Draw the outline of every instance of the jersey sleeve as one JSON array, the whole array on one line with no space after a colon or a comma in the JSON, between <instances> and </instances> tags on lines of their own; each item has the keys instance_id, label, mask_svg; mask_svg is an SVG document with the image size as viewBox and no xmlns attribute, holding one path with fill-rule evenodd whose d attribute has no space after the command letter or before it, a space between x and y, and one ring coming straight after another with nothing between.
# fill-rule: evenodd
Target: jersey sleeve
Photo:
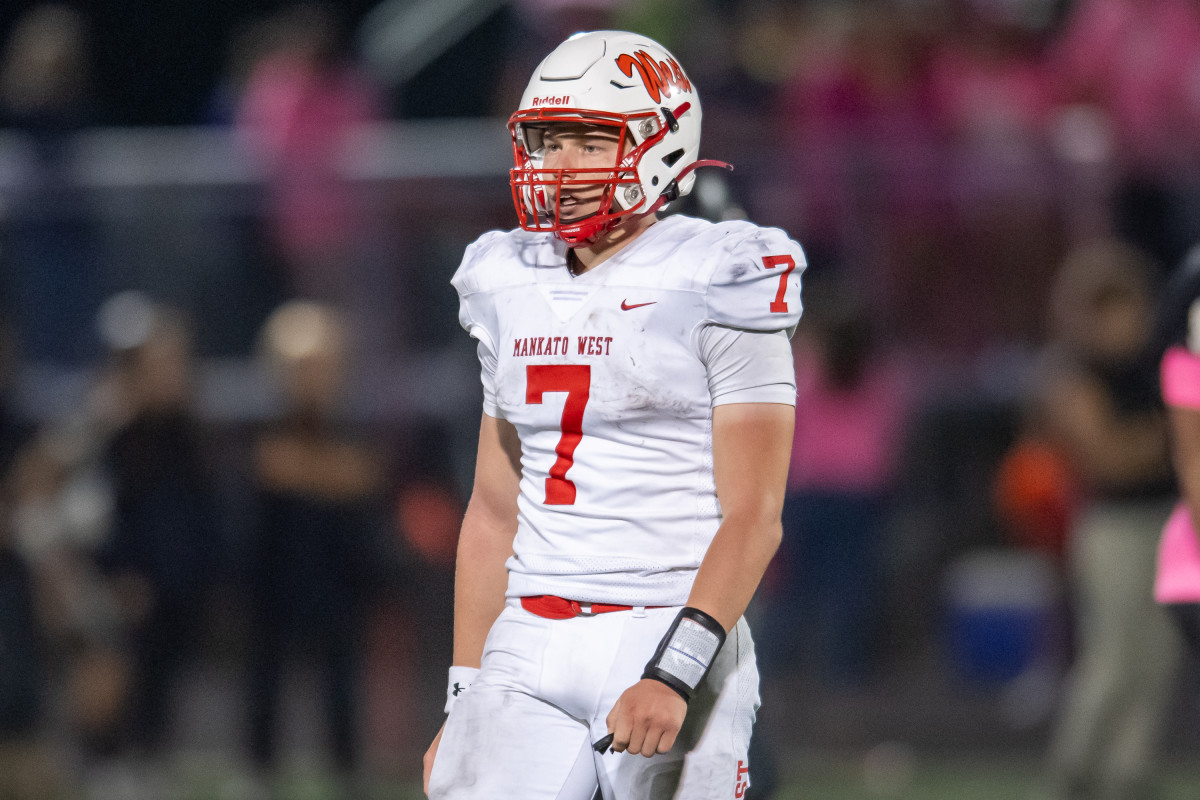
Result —
<instances>
[{"instance_id":1,"label":"jersey sleeve","mask_svg":"<svg viewBox=\"0 0 1200 800\"><path fill-rule=\"evenodd\" d=\"M806 265L805 256L800 246L779 229L748 226L748 230L739 232L715 256L718 260L712 271L706 291L706 321L728 327L762 332L784 330L790 335L798 323L802 311L801 298L801 275Z\"/></svg>"},{"instance_id":2,"label":"jersey sleeve","mask_svg":"<svg viewBox=\"0 0 1200 800\"><path fill-rule=\"evenodd\" d=\"M483 264L489 245L491 234L487 234L467 247L462 261L451 281L459 296L459 323L477 342L477 353L481 367L481 381L484 395L483 406L485 413L495 417L501 416L495 397L495 374L497 362L497 346L496 319L490 293L486 291L481 282Z\"/></svg>"},{"instance_id":3,"label":"jersey sleeve","mask_svg":"<svg viewBox=\"0 0 1200 800\"><path fill-rule=\"evenodd\" d=\"M497 366L497 356L493 349L482 340L478 340L477 353L481 367L481 381L483 389L483 411L493 418L500 418L504 416L496 400L496 383L495 378Z\"/></svg>"},{"instance_id":4,"label":"jersey sleeve","mask_svg":"<svg viewBox=\"0 0 1200 800\"><path fill-rule=\"evenodd\" d=\"M701 358L706 367L712 406L734 403L757 402L796 405L796 383L792 350L785 331L762 332L741 330L710 324L700 332L699 339Z\"/></svg>"}]
</instances>

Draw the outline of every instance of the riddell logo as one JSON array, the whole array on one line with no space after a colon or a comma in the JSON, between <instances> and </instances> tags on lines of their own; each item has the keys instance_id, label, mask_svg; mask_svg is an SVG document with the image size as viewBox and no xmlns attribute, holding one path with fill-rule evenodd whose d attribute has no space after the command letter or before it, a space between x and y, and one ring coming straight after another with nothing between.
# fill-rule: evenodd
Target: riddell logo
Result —
<instances>
[{"instance_id":1,"label":"riddell logo","mask_svg":"<svg viewBox=\"0 0 1200 800\"><path fill-rule=\"evenodd\" d=\"M562 96L554 96L534 97L531 102L531 105L538 106L565 106L570 105L570 95L564 95Z\"/></svg>"},{"instance_id":2,"label":"riddell logo","mask_svg":"<svg viewBox=\"0 0 1200 800\"><path fill-rule=\"evenodd\" d=\"M616 65L628 77L632 78L634 70L638 71L645 86L653 102L658 103L663 96L670 97L674 91L691 92L692 86L678 63L673 59L657 62L643 49L632 55L623 53L616 60Z\"/></svg>"}]
</instances>

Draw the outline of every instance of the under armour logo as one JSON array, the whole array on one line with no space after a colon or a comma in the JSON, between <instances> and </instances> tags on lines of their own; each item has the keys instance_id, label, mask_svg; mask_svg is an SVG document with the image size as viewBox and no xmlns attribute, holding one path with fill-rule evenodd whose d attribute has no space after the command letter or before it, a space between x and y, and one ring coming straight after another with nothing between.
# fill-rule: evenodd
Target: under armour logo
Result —
<instances>
[{"instance_id":1,"label":"under armour logo","mask_svg":"<svg viewBox=\"0 0 1200 800\"><path fill-rule=\"evenodd\" d=\"M456 681L453 685L453 690L452 694L456 697L461 693L466 690L467 687L463 687Z\"/></svg>"}]
</instances>

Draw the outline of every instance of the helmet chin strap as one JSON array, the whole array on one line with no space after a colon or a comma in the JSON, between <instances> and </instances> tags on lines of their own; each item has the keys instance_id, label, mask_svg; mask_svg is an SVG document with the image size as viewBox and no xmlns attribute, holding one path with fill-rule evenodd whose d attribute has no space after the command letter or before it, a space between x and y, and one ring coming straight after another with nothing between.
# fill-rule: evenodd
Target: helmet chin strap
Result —
<instances>
[{"instance_id":1,"label":"helmet chin strap","mask_svg":"<svg viewBox=\"0 0 1200 800\"><path fill-rule=\"evenodd\" d=\"M569 227L579 232L575 234L568 234L562 230L555 231L554 235L563 240L569 247L588 246L592 244L603 234L612 228L612 223L616 222L618 218L603 222L588 224L588 221L600 213L595 212L574 223Z\"/></svg>"},{"instance_id":2,"label":"helmet chin strap","mask_svg":"<svg viewBox=\"0 0 1200 800\"><path fill-rule=\"evenodd\" d=\"M664 191L658 197L648 210L628 216L627 220L638 220L658 212L667 203L678 199L679 195L678 185L679 181L695 170L704 167L718 167L731 171L735 170L731 164L719 160L701 159L686 166ZM614 217L606 221L589 227L593 229L585 234L581 231L579 236L567 236L561 230L554 233L571 248L593 245L604 234L611 230L626 219L625 217ZM600 213L596 212L580 220L581 224Z\"/></svg>"}]
</instances>

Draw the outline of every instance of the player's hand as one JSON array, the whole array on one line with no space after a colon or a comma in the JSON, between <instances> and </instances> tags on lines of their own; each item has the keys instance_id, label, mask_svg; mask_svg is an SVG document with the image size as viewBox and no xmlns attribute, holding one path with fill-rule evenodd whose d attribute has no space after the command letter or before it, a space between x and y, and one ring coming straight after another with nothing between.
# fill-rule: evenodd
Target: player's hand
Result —
<instances>
[{"instance_id":1,"label":"player's hand","mask_svg":"<svg viewBox=\"0 0 1200 800\"><path fill-rule=\"evenodd\" d=\"M660 681L649 679L642 679L622 694L607 717L606 722L609 732L614 734L612 749L617 752L626 752L648 756L669 751L674 744L687 712L687 703L678 693Z\"/></svg>"},{"instance_id":2,"label":"player's hand","mask_svg":"<svg viewBox=\"0 0 1200 800\"><path fill-rule=\"evenodd\" d=\"M445 724L443 724L423 757L423 791L428 798L430 775L441 739L445 728Z\"/></svg>"}]
</instances>

